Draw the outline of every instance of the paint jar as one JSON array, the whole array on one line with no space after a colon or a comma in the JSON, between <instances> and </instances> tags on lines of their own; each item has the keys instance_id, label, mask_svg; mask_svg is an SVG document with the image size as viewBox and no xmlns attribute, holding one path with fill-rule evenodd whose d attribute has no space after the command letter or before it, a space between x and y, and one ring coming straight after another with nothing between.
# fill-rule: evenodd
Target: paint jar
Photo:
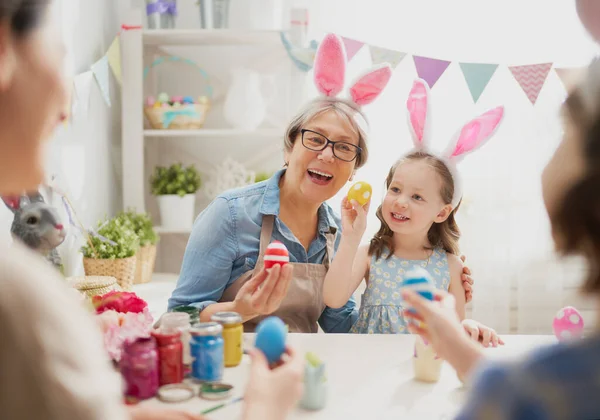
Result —
<instances>
[{"instance_id":1,"label":"paint jar","mask_svg":"<svg viewBox=\"0 0 600 420\"><path fill-rule=\"evenodd\" d=\"M181 332L175 329L160 328L152 332L152 337L156 340L159 363L159 386L180 383L183 381L184 372L183 365L183 346L181 340Z\"/></svg>"},{"instance_id":2,"label":"paint jar","mask_svg":"<svg viewBox=\"0 0 600 420\"><path fill-rule=\"evenodd\" d=\"M171 312L183 312L189 314L189 321L190 325L193 325L199 322L200 318L200 313L199 309L193 306L183 305L179 305L181 306L174 307Z\"/></svg>"},{"instance_id":3,"label":"paint jar","mask_svg":"<svg viewBox=\"0 0 600 420\"><path fill-rule=\"evenodd\" d=\"M159 383L158 355L154 337L141 338L131 343L126 344L123 349L123 354L119 365L121 373L126 384L125 395L134 398L142 400L154 397L158 391Z\"/></svg>"},{"instance_id":4,"label":"paint jar","mask_svg":"<svg viewBox=\"0 0 600 420\"><path fill-rule=\"evenodd\" d=\"M213 382L222 380L224 365L224 342L222 336L223 327L218 323L214 322L196 323L192 328L190 332L192 337L191 343L192 367L192 377L200 381Z\"/></svg>"},{"instance_id":5,"label":"paint jar","mask_svg":"<svg viewBox=\"0 0 600 420\"><path fill-rule=\"evenodd\" d=\"M225 367L234 367L240 364L243 354L243 325L241 315L235 312L219 312L212 315L211 320L222 325L223 329L224 351L224 363Z\"/></svg>"},{"instance_id":6,"label":"paint jar","mask_svg":"<svg viewBox=\"0 0 600 420\"><path fill-rule=\"evenodd\" d=\"M169 330L176 330L181 332L181 341L183 348L183 364L185 368L191 366L190 340L191 340L190 329L191 328L190 321L190 317L189 313L183 312L170 312L163 315L160 322L160 327Z\"/></svg>"},{"instance_id":7,"label":"paint jar","mask_svg":"<svg viewBox=\"0 0 600 420\"><path fill-rule=\"evenodd\" d=\"M419 336L416 337L413 360L413 364L415 379L424 382L439 382L443 361L435 352L430 344L429 344Z\"/></svg>"}]
</instances>

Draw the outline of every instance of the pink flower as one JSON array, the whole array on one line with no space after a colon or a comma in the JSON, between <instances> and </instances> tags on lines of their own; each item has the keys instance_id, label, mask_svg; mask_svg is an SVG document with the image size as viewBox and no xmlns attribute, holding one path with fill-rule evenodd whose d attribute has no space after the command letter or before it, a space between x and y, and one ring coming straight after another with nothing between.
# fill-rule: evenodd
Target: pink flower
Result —
<instances>
[{"instance_id":1,"label":"pink flower","mask_svg":"<svg viewBox=\"0 0 600 420\"><path fill-rule=\"evenodd\" d=\"M105 311L110 310L114 310L121 313L126 313L130 312L139 313L143 312L148 306L144 300L138 297L135 293L131 292L112 291L100 296L95 296L91 299L93 304L96 309L96 313L100 314Z\"/></svg>"},{"instance_id":2,"label":"pink flower","mask_svg":"<svg viewBox=\"0 0 600 420\"><path fill-rule=\"evenodd\" d=\"M153 323L153 319L148 310L146 309L140 313L128 312L130 313L119 313L113 310L106 311L99 315L101 325L104 335L104 345L112 360L121 361L123 346L127 343L134 341L138 338L150 336Z\"/></svg>"}]
</instances>

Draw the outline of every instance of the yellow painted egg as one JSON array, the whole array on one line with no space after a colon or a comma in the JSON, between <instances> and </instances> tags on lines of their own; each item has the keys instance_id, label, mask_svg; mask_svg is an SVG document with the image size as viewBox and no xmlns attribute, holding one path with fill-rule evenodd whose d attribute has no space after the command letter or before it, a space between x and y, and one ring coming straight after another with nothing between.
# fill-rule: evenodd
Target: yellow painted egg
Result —
<instances>
[{"instance_id":1,"label":"yellow painted egg","mask_svg":"<svg viewBox=\"0 0 600 420\"><path fill-rule=\"evenodd\" d=\"M349 191L347 196L348 200L356 200L362 207L371 199L372 193L372 189L371 185L366 182L359 181L352 185Z\"/></svg>"}]
</instances>

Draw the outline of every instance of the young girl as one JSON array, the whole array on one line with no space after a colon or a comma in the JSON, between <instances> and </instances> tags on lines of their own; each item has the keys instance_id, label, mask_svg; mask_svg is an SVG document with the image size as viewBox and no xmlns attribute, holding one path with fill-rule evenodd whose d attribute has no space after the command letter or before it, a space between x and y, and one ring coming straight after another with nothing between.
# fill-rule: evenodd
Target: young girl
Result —
<instances>
[{"instance_id":1,"label":"young girl","mask_svg":"<svg viewBox=\"0 0 600 420\"><path fill-rule=\"evenodd\" d=\"M343 234L339 248L324 283L324 299L327 306L338 307L344 304L365 278L367 284L358 318L351 331L357 333L408 333L407 325L401 313L402 301L399 287L405 274L414 266L420 266L429 272L439 290L447 290L455 296L459 318L465 319L465 297L461 283L462 263L457 255L460 233L454 215L462 195L455 165L464 155L474 150L491 137L503 117L503 108L496 108L469 122L454 140L445 155L438 157L427 146L427 118L428 88L425 81L416 80L407 101L410 125L416 150L401 159L390 169L386 181L387 192L377 212L381 227L368 246L358 247L366 225L366 209L343 200ZM481 326L483 342L497 345L498 339L493 330ZM469 320L464 325L478 337L480 331L472 328L473 322Z\"/></svg>"},{"instance_id":2,"label":"young girl","mask_svg":"<svg viewBox=\"0 0 600 420\"><path fill-rule=\"evenodd\" d=\"M562 343L538 351L521 363L501 363L483 362L482 351L456 332L460 326L453 309L452 298L442 293L437 297L443 302L428 302L413 293L406 293L405 298L418 312L418 319L427 322L427 331L411 327L412 331L420 334L432 344L440 357L445 359L463 376L470 375L473 380L473 393L458 418L462 420L477 419L596 419L600 418L600 334L597 330L585 339L568 344ZM600 291L600 61L595 61L589 66L587 79L567 98L563 108L565 112L565 134L555 154L545 169L542 179L544 202L551 221L553 238L557 249L562 255L580 255L586 259L589 271L582 291L598 298Z\"/></svg>"}]
</instances>

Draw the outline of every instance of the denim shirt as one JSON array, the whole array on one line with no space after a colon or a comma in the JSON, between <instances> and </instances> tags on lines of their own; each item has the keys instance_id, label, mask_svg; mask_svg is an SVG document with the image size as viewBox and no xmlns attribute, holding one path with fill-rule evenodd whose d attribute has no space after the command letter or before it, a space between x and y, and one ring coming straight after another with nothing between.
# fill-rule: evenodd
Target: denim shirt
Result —
<instances>
[{"instance_id":1,"label":"denim shirt","mask_svg":"<svg viewBox=\"0 0 600 420\"><path fill-rule=\"evenodd\" d=\"M168 303L169 310L178 305L193 305L201 310L220 299L225 289L233 283L244 273L254 268L257 262L259 251L259 243L263 215L275 215L272 239L282 241L288 249L291 262L323 264L326 253L326 232L336 233L335 248L337 250L341 235L337 233L340 229L341 221L328 204L322 204L318 211L318 233L309 246L308 252L289 229L278 217L280 206L280 196L279 181L286 169L281 169L268 180L248 186L228 191L219 196L197 217L185 251L180 277ZM318 321L322 329L326 332L348 333L358 316L355 300L351 297L344 307L337 309L326 307Z\"/></svg>"}]
</instances>

